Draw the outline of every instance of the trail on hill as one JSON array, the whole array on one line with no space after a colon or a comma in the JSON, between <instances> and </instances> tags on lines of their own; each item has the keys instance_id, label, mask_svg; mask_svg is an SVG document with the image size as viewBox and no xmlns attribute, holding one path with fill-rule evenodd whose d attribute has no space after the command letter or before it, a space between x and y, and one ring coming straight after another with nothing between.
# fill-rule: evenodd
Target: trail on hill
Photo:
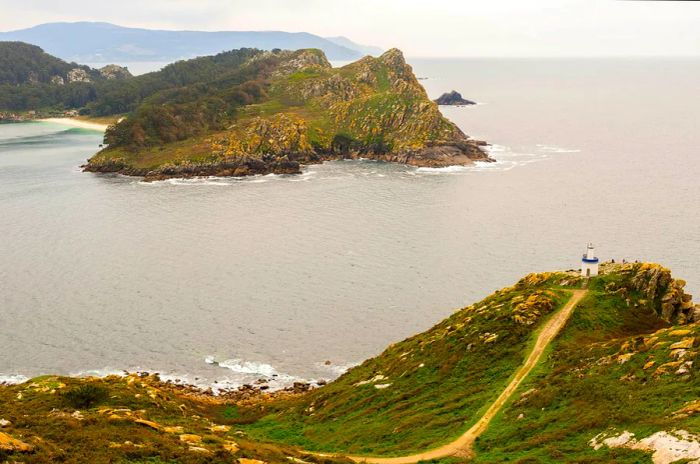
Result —
<instances>
[{"instance_id":1,"label":"trail on hill","mask_svg":"<svg viewBox=\"0 0 700 464\"><path fill-rule=\"evenodd\" d=\"M491 421L516 390L521 383L538 363L545 349L564 326L578 303L589 290L572 290L572 296L563 308L553 315L543 328L538 336L534 346L523 365L518 370L511 381L480 419L468 430L454 441L441 447L421 453L406 456L386 458L374 457L349 456L353 461L361 463L386 464L412 464L422 461L452 456L469 457L472 453L471 448L476 438L484 432Z\"/></svg>"}]
</instances>

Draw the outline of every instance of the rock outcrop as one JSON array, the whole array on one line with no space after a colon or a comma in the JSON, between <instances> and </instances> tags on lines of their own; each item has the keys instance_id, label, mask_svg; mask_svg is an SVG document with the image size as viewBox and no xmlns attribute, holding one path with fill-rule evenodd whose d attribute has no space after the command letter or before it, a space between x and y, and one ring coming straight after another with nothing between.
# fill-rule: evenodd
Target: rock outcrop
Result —
<instances>
[{"instance_id":1,"label":"rock outcrop","mask_svg":"<svg viewBox=\"0 0 700 464\"><path fill-rule=\"evenodd\" d=\"M684 324L692 322L700 322L700 305L693 304L692 295L683 292L686 282L681 279L673 279L670 270L658 264L652 263L637 263L615 264L606 263L602 268L602 273L616 273L625 277L619 284L610 285L605 289L610 292L638 292L645 296L645 301L655 306L660 317L665 321L678 324Z\"/></svg>"},{"instance_id":2,"label":"rock outcrop","mask_svg":"<svg viewBox=\"0 0 700 464\"><path fill-rule=\"evenodd\" d=\"M126 67L119 66L114 64L110 64L103 67L99 69L101 76L109 80L118 80L127 79L133 76Z\"/></svg>"},{"instance_id":3,"label":"rock outcrop","mask_svg":"<svg viewBox=\"0 0 700 464\"><path fill-rule=\"evenodd\" d=\"M438 99L434 100L438 105L452 106L456 106L473 105L477 103L463 98L461 94L454 90L450 92L443 93Z\"/></svg>"}]
</instances>

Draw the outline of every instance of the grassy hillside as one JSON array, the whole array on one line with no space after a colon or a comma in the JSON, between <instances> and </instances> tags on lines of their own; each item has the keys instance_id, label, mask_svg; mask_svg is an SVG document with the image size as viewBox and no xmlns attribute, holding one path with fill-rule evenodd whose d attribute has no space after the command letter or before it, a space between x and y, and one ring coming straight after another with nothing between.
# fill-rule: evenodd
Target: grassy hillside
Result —
<instances>
[{"instance_id":1,"label":"grassy hillside","mask_svg":"<svg viewBox=\"0 0 700 464\"><path fill-rule=\"evenodd\" d=\"M566 273L529 275L513 287L501 290L483 301L458 312L429 331L392 346L381 355L362 364L328 386L299 399L269 404L265 410L241 411L241 421L252 438L299 445L308 449L362 455L402 455L433 448L450 441L468 428L504 387L509 377L522 362L529 342L547 314L566 300L566 289L580 285L579 279ZM617 449L592 450L587 441L613 425L642 433L673 425L698 430L697 417L678 420L672 414L700 393L693 366L689 375L674 375L668 364L660 371L641 368L654 357L657 366L665 365L671 355L665 339L691 337L698 331L697 324L688 327L692 332L682 336L670 329L658 334L660 345L644 343L657 330L689 322L694 307L682 290L683 282L672 279L669 271L657 265L632 264L623 266L607 265L606 274L591 281L589 296L577 306L573 316L543 362L515 395L522 401L508 405L477 443L477 462L612 462L638 462L643 452ZM620 365L623 353L640 353L649 350ZM696 353L690 349L686 355L691 362Z\"/></svg>"},{"instance_id":2,"label":"grassy hillside","mask_svg":"<svg viewBox=\"0 0 700 464\"><path fill-rule=\"evenodd\" d=\"M583 282L575 273L530 274L517 283L459 311L426 332L390 346L384 353L361 364L325 387L302 394L292 393L249 395L213 398L161 383L154 377L133 375L100 379L38 378L17 386L0 387L0 461L33 463L70 462L164 463L254 462L349 462L307 451L352 455L403 455L433 449L456 438L479 418L521 365L541 327ZM651 463L654 447L665 450L664 458L657 451L653 463L690 462L700 456L681 454L700 449L700 383L698 379L698 352L700 348L700 309L683 290L684 282L672 278L669 270L654 264L602 265L603 274L588 281L588 292L541 360L474 444L472 463ZM442 463L464 462L465 458L447 458Z\"/></svg>"},{"instance_id":3,"label":"grassy hillside","mask_svg":"<svg viewBox=\"0 0 700 464\"><path fill-rule=\"evenodd\" d=\"M696 433L700 432L700 377L697 354L700 343L700 323L673 327L658 318L659 300L655 303L639 291L619 292L618 288L630 288L616 283L620 276L614 275L597 279L592 293L580 304L566 328L552 346L549 357L520 389L520 394L503 410L477 444L475 462L491 463L504 461L550 463L612 462L623 463L652 462L649 454L641 451L603 446L598 451L588 444L592 438L604 431L615 435L627 430L642 438L657 432L681 429ZM687 349L675 349L686 345Z\"/></svg>"},{"instance_id":4,"label":"grassy hillside","mask_svg":"<svg viewBox=\"0 0 700 464\"><path fill-rule=\"evenodd\" d=\"M152 464L177 463L197 464L224 463L258 464L262 462L283 462L340 463L348 460L310 456L288 446L262 444L251 441L226 424L228 418L221 414L220 400L190 395L158 382L156 377L143 377L135 374L125 377L110 377L103 379L78 379L47 376L33 379L21 385L0 387L0 462L21 462L29 464L50 464L58 462L77 464L92 463L148 463Z\"/></svg>"},{"instance_id":5,"label":"grassy hillside","mask_svg":"<svg viewBox=\"0 0 700 464\"><path fill-rule=\"evenodd\" d=\"M419 451L447 442L468 428L498 395L516 369L524 361L527 349L543 320L569 298L566 287L579 284L578 279L566 274L529 275L513 287L504 289L478 303L463 309L426 332L391 346L379 356L364 362L331 384L300 399L271 405L264 411L243 411L242 415L250 422L255 414L259 419L244 428L252 437L291 443L313 450L334 451L353 454L396 455Z\"/></svg>"}]
</instances>

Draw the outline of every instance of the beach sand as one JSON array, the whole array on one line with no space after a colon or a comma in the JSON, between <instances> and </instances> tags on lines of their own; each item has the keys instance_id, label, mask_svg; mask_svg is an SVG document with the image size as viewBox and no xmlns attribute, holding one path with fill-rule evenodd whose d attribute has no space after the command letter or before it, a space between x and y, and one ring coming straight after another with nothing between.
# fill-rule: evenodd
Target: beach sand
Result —
<instances>
[{"instance_id":1,"label":"beach sand","mask_svg":"<svg viewBox=\"0 0 700 464\"><path fill-rule=\"evenodd\" d=\"M73 118L47 118L38 120L42 122L47 122L64 125L72 127L99 131L102 132L106 131L108 125L94 122L90 122L77 119Z\"/></svg>"}]
</instances>

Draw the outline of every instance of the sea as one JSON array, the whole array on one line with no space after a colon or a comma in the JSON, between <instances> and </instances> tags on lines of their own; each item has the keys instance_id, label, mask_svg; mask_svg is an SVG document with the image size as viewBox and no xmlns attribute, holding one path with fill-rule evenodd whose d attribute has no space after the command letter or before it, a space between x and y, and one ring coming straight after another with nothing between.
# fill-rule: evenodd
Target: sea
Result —
<instances>
[{"instance_id":1,"label":"sea","mask_svg":"<svg viewBox=\"0 0 700 464\"><path fill-rule=\"evenodd\" d=\"M175 180L146 183L137 178L81 173L80 165L99 148L101 133L38 122L0 125L0 382L18 382L40 374L93 375L140 371L157 372L163 378L221 390L266 378L275 389L303 380L331 379L397 341L427 329L445 317L534 271L577 269L587 243L592 242L600 259L657 261L670 268L692 294L700 291L700 79L700 59L579 59L409 59L431 99L454 89L478 105L441 108L468 135L488 141L495 163L431 169L367 161L340 161L305 167L301 175Z\"/></svg>"}]
</instances>

